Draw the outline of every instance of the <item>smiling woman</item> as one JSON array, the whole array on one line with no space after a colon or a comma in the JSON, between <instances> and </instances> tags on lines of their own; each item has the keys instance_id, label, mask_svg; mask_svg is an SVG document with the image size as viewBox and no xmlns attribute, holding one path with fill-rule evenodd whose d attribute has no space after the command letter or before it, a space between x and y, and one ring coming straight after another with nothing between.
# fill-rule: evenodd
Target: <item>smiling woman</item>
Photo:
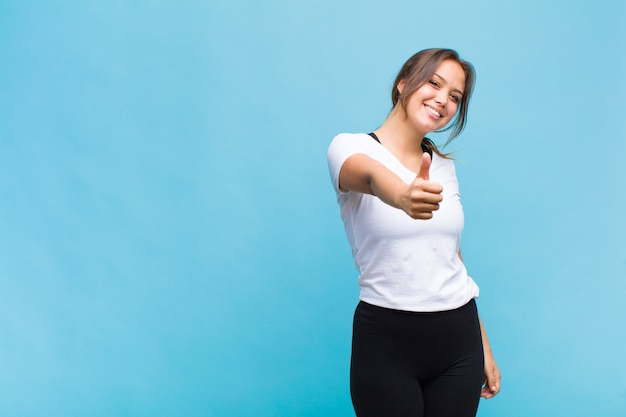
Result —
<instances>
[{"instance_id":1,"label":"smiling woman","mask_svg":"<svg viewBox=\"0 0 626 417\"><path fill-rule=\"evenodd\" d=\"M408 99L402 102L402 108L399 112L404 118L403 123L411 123L412 130L422 136L430 132L443 129L457 112L458 105L462 98L466 78L462 68L456 61L446 60L440 63L435 72L426 83L421 84L415 91L402 94L405 88L406 78L398 82L397 90L403 98L406 94Z\"/></svg>"},{"instance_id":2,"label":"smiling woman","mask_svg":"<svg viewBox=\"0 0 626 417\"><path fill-rule=\"evenodd\" d=\"M474 301L479 292L478 285L469 277L460 253L460 241L464 220L454 163L424 136L428 133L452 128L449 141L463 131L474 80L473 67L450 49L429 49L418 53L407 61L396 78L392 92L393 108L383 125L370 134L339 134L328 149L328 162L346 231L359 272L360 299L354 318L350 383L353 404L357 416L411 416L468 417L476 414L480 396L491 398L500 391L500 376Z\"/></svg>"}]
</instances>

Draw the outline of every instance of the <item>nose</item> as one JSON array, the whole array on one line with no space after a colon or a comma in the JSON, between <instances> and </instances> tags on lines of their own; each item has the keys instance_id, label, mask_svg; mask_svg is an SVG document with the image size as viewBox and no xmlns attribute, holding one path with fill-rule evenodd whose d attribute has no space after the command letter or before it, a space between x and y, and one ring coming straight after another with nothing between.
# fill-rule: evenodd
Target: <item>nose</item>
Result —
<instances>
[{"instance_id":1,"label":"nose","mask_svg":"<svg viewBox=\"0 0 626 417\"><path fill-rule=\"evenodd\" d=\"M435 99L436 103L437 103L443 107L447 104L448 98L447 93L443 92L439 92L439 93Z\"/></svg>"}]
</instances>

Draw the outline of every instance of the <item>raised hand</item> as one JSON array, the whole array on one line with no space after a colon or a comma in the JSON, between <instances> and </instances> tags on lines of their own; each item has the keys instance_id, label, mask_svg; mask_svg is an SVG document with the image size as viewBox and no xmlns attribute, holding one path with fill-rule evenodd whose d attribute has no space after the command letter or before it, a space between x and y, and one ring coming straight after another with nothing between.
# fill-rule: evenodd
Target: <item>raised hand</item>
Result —
<instances>
[{"instance_id":1,"label":"raised hand","mask_svg":"<svg viewBox=\"0 0 626 417\"><path fill-rule=\"evenodd\" d=\"M413 182L409 185L401 199L399 206L404 211L412 218L425 220L433 218L433 211L439 210L439 204L443 199L442 195L443 187L438 183L429 180L429 171L431 164L431 156L426 152L424 152L421 163L419 172Z\"/></svg>"}]
</instances>

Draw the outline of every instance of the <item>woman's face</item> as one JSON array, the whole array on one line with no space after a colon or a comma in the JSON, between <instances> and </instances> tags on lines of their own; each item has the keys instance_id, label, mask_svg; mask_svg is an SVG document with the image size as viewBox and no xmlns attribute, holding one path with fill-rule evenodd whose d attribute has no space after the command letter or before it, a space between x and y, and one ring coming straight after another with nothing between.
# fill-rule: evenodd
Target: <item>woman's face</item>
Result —
<instances>
[{"instance_id":1,"label":"woman's face","mask_svg":"<svg viewBox=\"0 0 626 417\"><path fill-rule=\"evenodd\" d=\"M453 118L463 95L465 83L465 75L459 63L451 60L444 60L437 68L433 76L418 88L408 99L406 107L407 123L411 124L414 129L423 134L444 128ZM399 92L405 85L402 81L398 86Z\"/></svg>"}]
</instances>

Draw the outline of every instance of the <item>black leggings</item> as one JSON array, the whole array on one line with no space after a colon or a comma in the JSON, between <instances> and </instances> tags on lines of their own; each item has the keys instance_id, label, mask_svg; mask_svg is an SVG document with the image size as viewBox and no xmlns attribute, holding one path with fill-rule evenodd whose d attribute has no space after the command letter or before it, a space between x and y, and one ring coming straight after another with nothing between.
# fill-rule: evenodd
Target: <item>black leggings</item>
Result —
<instances>
[{"instance_id":1,"label":"black leggings","mask_svg":"<svg viewBox=\"0 0 626 417\"><path fill-rule=\"evenodd\" d=\"M476 416L484 371L482 341L476 305L474 299L464 306L455 310L432 313L419 313L388 309L361 302L357 306L354 319L350 383L353 406L358 417L471 417Z\"/></svg>"}]
</instances>

